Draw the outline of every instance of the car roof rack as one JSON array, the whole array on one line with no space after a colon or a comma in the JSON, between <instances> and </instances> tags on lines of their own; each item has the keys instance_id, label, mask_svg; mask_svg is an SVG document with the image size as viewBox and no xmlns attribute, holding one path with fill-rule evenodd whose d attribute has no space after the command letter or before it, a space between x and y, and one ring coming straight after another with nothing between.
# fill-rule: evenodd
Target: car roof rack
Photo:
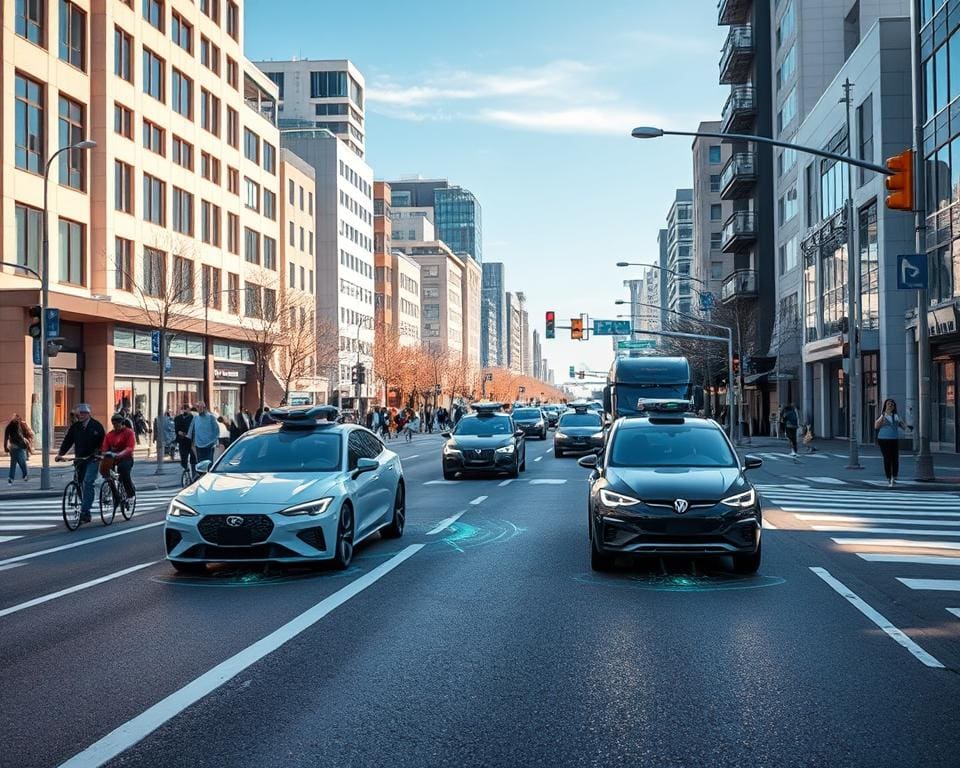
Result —
<instances>
[{"instance_id":1,"label":"car roof rack","mask_svg":"<svg viewBox=\"0 0 960 768\"><path fill-rule=\"evenodd\" d=\"M284 428L312 428L318 426L335 426L340 413L337 407L329 405L313 406L271 409L270 416Z\"/></svg>"},{"instance_id":2,"label":"car roof rack","mask_svg":"<svg viewBox=\"0 0 960 768\"><path fill-rule=\"evenodd\" d=\"M484 401L472 403L472 408L477 416L488 416L502 411L504 405L500 402Z\"/></svg>"},{"instance_id":3,"label":"car roof rack","mask_svg":"<svg viewBox=\"0 0 960 768\"><path fill-rule=\"evenodd\" d=\"M695 407L693 401L681 399L640 398L637 403L637 411L639 416L670 414L681 414L687 416L694 416L693 411Z\"/></svg>"}]
</instances>

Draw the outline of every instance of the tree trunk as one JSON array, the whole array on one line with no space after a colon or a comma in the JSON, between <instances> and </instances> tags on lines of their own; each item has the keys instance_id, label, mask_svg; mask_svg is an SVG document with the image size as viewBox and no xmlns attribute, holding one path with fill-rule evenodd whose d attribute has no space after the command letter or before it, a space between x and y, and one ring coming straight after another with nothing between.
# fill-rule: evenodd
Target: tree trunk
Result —
<instances>
[{"instance_id":1,"label":"tree trunk","mask_svg":"<svg viewBox=\"0 0 960 768\"><path fill-rule=\"evenodd\" d=\"M156 442L157 450L155 475L164 475L164 460L163 437L164 392L166 360L168 355L169 341L166 328L160 330L159 390L156 416L156 421L154 438Z\"/></svg>"}]
</instances>

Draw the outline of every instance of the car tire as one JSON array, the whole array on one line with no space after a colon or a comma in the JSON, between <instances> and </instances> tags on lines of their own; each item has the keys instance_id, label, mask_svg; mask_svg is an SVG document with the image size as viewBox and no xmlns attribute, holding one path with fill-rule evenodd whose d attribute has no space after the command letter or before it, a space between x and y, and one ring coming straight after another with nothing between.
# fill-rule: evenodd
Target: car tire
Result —
<instances>
[{"instance_id":1,"label":"car tire","mask_svg":"<svg viewBox=\"0 0 960 768\"><path fill-rule=\"evenodd\" d=\"M381 529L381 537L388 539L396 539L402 537L405 525L405 489L404 485L401 481L398 485L395 497L393 516L392 520L385 528Z\"/></svg>"},{"instance_id":2,"label":"car tire","mask_svg":"<svg viewBox=\"0 0 960 768\"><path fill-rule=\"evenodd\" d=\"M762 557L762 543L757 546L755 553L732 555L734 573L746 575L756 574L760 566Z\"/></svg>"},{"instance_id":3,"label":"car tire","mask_svg":"<svg viewBox=\"0 0 960 768\"><path fill-rule=\"evenodd\" d=\"M564 454L562 450L558 448L555 447L554 452L555 459L556 458L562 458Z\"/></svg>"},{"instance_id":4,"label":"car tire","mask_svg":"<svg viewBox=\"0 0 960 768\"><path fill-rule=\"evenodd\" d=\"M335 551L333 562L336 569L341 570L348 568L352 560L354 544L354 513L352 507L348 504L344 504L340 511L335 544Z\"/></svg>"},{"instance_id":5,"label":"car tire","mask_svg":"<svg viewBox=\"0 0 960 768\"><path fill-rule=\"evenodd\" d=\"M205 575L207 572L207 567L205 563L200 563L176 561L171 560L170 563L176 572L188 575Z\"/></svg>"},{"instance_id":6,"label":"car tire","mask_svg":"<svg viewBox=\"0 0 960 768\"><path fill-rule=\"evenodd\" d=\"M519 477L520 469L519 460L510 471L509 476L510 478L515 479Z\"/></svg>"},{"instance_id":7,"label":"car tire","mask_svg":"<svg viewBox=\"0 0 960 768\"><path fill-rule=\"evenodd\" d=\"M594 530L591 524L590 533L591 570L598 572L609 572L614 567L614 557L608 554L598 550L594 542Z\"/></svg>"},{"instance_id":8,"label":"car tire","mask_svg":"<svg viewBox=\"0 0 960 768\"><path fill-rule=\"evenodd\" d=\"M443 476L444 480L454 480L456 473L448 470L444 468L443 471Z\"/></svg>"},{"instance_id":9,"label":"car tire","mask_svg":"<svg viewBox=\"0 0 960 768\"><path fill-rule=\"evenodd\" d=\"M546 441L548 436L548 429L545 428L541 436L541 440Z\"/></svg>"}]
</instances>

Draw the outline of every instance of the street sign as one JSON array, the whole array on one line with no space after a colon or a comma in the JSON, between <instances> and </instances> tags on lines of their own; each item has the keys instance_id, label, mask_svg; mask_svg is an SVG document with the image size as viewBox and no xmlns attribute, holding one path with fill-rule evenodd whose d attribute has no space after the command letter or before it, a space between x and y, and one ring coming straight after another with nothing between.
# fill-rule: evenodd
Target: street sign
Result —
<instances>
[{"instance_id":1,"label":"street sign","mask_svg":"<svg viewBox=\"0 0 960 768\"><path fill-rule=\"evenodd\" d=\"M47 329L46 332L47 337L56 337L60 336L60 320L59 309L55 308L47 308L45 311L45 317Z\"/></svg>"},{"instance_id":2,"label":"street sign","mask_svg":"<svg viewBox=\"0 0 960 768\"><path fill-rule=\"evenodd\" d=\"M907 290L925 290L928 286L927 258L926 254L902 254L897 256L897 288Z\"/></svg>"},{"instance_id":3,"label":"street sign","mask_svg":"<svg viewBox=\"0 0 960 768\"><path fill-rule=\"evenodd\" d=\"M598 319L594 320L593 331L594 335L629 335L631 331L631 324L629 320L602 320Z\"/></svg>"},{"instance_id":4,"label":"street sign","mask_svg":"<svg viewBox=\"0 0 960 768\"><path fill-rule=\"evenodd\" d=\"M713 309L715 305L715 298L713 292L704 292L700 294L700 309L703 311L709 311Z\"/></svg>"},{"instance_id":5,"label":"street sign","mask_svg":"<svg viewBox=\"0 0 960 768\"><path fill-rule=\"evenodd\" d=\"M152 362L160 362L161 331L154 330L151 334L151 344Z\"/></svg>"},{"instance_id":6,"label":"street sign","mask_svg":"<svg viewBox=\"0 0 960 768\"><path fill-rule=\"evenodd\" d=\"M656 348L656 340L635 340L633 341L617 341L617 350L629 350L652 349Z\"/></svg>"},{"instance_id":7,"label":"street sign","mask_svg":"<svg viewBox=\"0 0 960 768\"><path fill-rule=\"evenodd\" d=\"M33 341L33 362L36 367L42 365L41 346L41 342L40 338L35 337L32 341Z\"/></svg>"}]
</instances>

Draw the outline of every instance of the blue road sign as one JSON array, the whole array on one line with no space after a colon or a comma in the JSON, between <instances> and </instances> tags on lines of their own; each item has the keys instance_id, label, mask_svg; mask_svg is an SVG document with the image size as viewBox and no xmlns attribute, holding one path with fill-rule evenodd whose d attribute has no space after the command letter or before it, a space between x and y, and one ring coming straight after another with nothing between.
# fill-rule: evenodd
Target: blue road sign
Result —
<instances>
[{"instance_id":1,"label":"blue road sign","mask_svg":"<svg viewBox=\"0 0 960 768\"><path fill-rule=\"evenodd\" d=\"M715 298L713 292L704 292L700 294L700 309L704 311L709 311L713 309L715 305Z\"/></svg>"},{"instance_id":2,"label":"blue road sign","mask_svg":"<svg viewBox=\"0 0 960 768\"><path fill-rule=\"evenodd\" d=\"M47 337L50 338L60 336L60 320L59 309L55 308L47 308L45 311L45 318L47 329Z\"/></svg>"},{"instance_id":3,"label":"blue road sign","mask_svg":"<svg viewBox=\"0 0 960 768\"><path fill-rule=\"evenodd\" d=\"M907 290L922 290L928 288L928 281L927 258L926 254L902 254L897 256L897 288Z\"/></svg>"},{"instance_id":4,"label":"blue road sign","mask_svg":"<svg viewBox=\"0 0 960 768\"><path fill-rule=\"evenodd\" d=\"M161 335L160 331L154 330L151 335L151 344L152 362L159 362L160 358Z\"/></svg>"},{"instance_id":5,"label":"blue road sign","mask_svg":"<svg viewBox=\"0 0 960 768\"><path fill-rule=\"evenodd\" d=\"M631 325L629 320L594 320L593 331L594 335L629 335L631 332Z\"/></svg>"},{"instance_id":6,"label":"blue road sign","mask_svg":"<svg viewBox=\"0 0 960 768\"><path fill-rule=\"evenodd\" d=\"M34 337L33 340L33 359L34 365L38 366L42 365L41 344L41 339Z\"/></svg>"}]
</instances>

